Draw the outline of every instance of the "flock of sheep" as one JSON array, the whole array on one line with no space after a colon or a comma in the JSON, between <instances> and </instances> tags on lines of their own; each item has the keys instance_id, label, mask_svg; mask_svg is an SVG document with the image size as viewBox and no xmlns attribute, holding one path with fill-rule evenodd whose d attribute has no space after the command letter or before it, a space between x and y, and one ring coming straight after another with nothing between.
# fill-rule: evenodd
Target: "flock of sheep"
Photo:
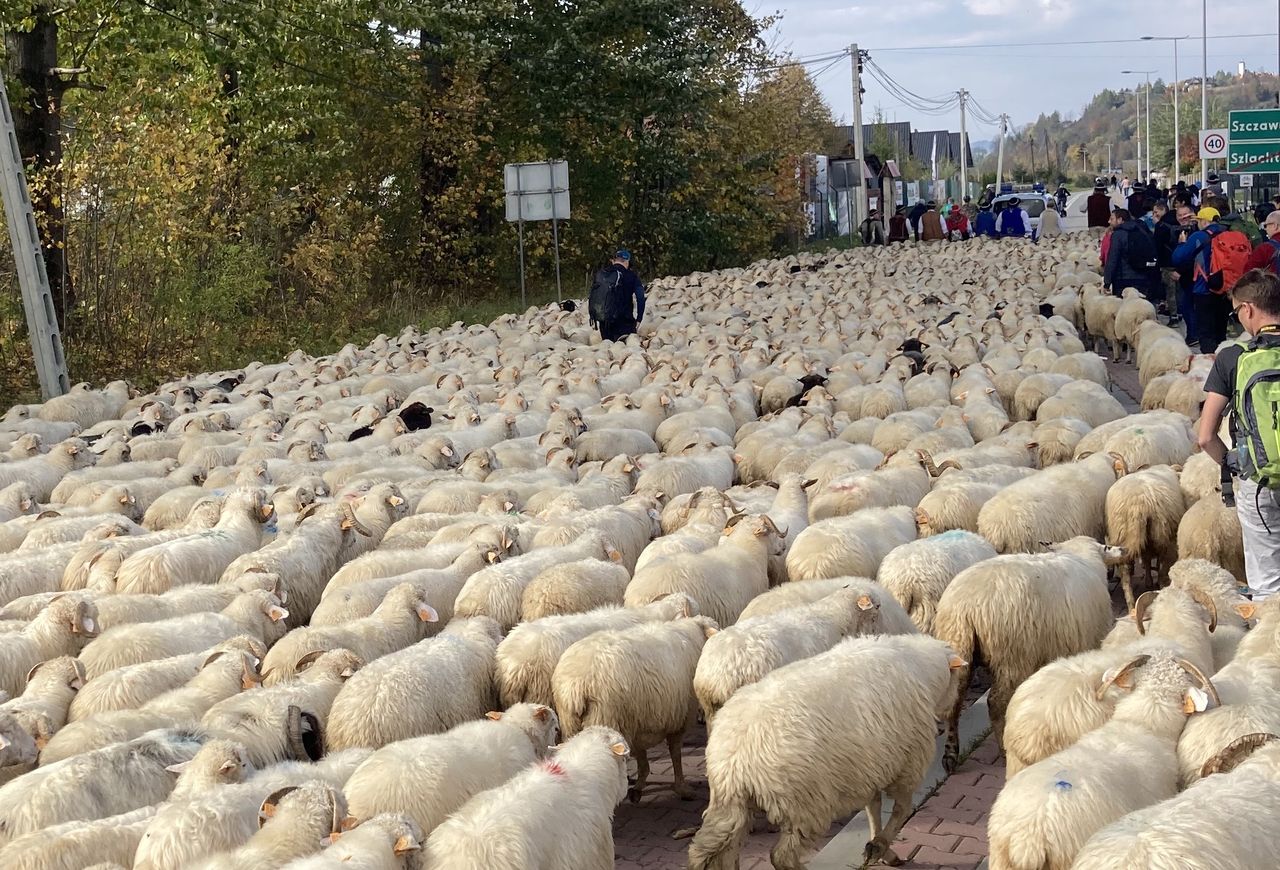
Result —
<instances>
[{"instance_id":1,"label":"flock of sheep","mask_svg":"<svg viewBox=\"0 0 1280 870\"><path fill-rule=\"evenodd\" d=\"M706 721L710 804L688 850L690 868L730 868L759 810L780 829L773 866L794 869L834 819L866 807L873 824L865 858L888 861L944 726L947 767L958 764L957 721L975 663L991 670L990 717L1007 753L1010 777L990 816L991 868L1172 866L1189 854L1206 866L1269 867L1280 793L1280 610L1241 598L1243 563L1236 513L1222 505L1218 467L1195 449L1191 427L1209 357L1195 356L1144 300L1104 294L1091 239L1067 236L1031 246L1006 240L809 255L654 282L652 316L626 343L599 343L581 313L542 308L479 325L380 336L367 347L177 380L141 397L122 382L7 411L0 423L0 692L0 868L472 868L590 870L614 866L613 807L650 792L648 750L666 746L680 797L694 797L681 772L681 741L699 714ZM1135 360L1144 389L1142 413L1129 414L1113 396L1101 351ZM1108 576L1115 575L1132 611L1114 619Z\"/></svg>"}]
</instances>

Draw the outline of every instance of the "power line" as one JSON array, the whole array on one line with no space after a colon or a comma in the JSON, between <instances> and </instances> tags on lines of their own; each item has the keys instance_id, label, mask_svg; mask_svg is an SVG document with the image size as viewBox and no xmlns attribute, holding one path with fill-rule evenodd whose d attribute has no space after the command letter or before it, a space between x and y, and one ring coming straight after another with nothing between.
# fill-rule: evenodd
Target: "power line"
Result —
<instances>
[{"instance_id":1,"label":"power line","mask_svg":"<svg viewBox=\"0 0 1280 870\"><path fill-rule=\"evenodd\" d=\"M882 47L868 50L879 51L935 51L965 49L1020 47L1118 44L1144 42L1149 42L1140 38L1127 38L1121 39L1031 42L995 43L977 43L957 45L911 46ZM1248 33L1246 34L1211 35L1207 39L1276 38L1277 33Z\"/></svg>"},{"instance_id":2,"label":"power line","mask_svg":"<svg viewBox=\"0 0 1280 870\"><path fill-rule=\"evenodd\" d=\"M764 72L791 67L805 66L831 60L838 60L848 56L848 49L837 52L805 58L799 58L774 64L764 65L750 69L749 72Z\"/></svg>"}]
</instances>

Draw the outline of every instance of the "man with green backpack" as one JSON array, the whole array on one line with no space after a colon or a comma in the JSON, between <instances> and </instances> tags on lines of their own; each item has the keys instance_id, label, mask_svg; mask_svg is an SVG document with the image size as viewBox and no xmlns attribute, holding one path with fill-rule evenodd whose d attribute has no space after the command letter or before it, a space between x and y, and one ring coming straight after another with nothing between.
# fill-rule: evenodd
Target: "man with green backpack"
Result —
<instances>
[{"instance_id":1,"label":"man with green backpack","mask_svg":"<svg viewBox=\"0 0 1280 870\"><path fill-rule=\"evenodd\" d=\"M1247 582L1255 602L1280 592L1280 276L1257 269L1248 272L1232 287L1232 309L1251 338L1222 348L1204 385L1206 395L1199 424L1198 443L1206 453L1224 466L1223 502L1231 506L1233 497L1229 473L1237 477L1233 499L1242 527ZM1218 434L1221 420L1230 409L1233 447L1230 453Z\"/></svg>"}]
</instances>

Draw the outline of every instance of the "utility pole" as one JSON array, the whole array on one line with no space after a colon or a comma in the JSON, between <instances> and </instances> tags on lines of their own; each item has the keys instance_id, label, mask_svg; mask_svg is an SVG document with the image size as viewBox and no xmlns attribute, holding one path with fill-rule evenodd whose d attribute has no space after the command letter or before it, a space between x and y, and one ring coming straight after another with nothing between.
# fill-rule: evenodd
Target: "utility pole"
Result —
<instances>
[{"instance_id":1,"label":"utility pole","mask_svg":"<svg viewBox=\"0 0 1280 870\"><path fill-rule=\"evenodd\" d=\"M863 57L855 42L849 48L852 71L852 102L853 114L852 119L855 167L858 185L850 191L853 220L850 232L856 234L867 216L866 182L864 168L865 151L862 122L862 93L861 78Z\"/></svg>"},{"instance_id":2,"label":"utility pole","mask_svg":"<svg viewBox=\"0 0 1280 870\"><path fill-rule=\"evenodd\" d=\"M1113 168L1112 161L1112 143L1106 143L1107 151L1107 165L1106 170L1108 178L1112 173Z\"/></svg>"},{"instance_id":3,"label":"utility pole","mask_svg":"<svg viewBox=\"0 0 1280 870\"><path fill-rule=\"evenodd\" d=\"M1202 75L1201 79L1202 93L1201 130L1207 129L1208 122L1207 117L1207 0L1202 0ZM1207 184L1207 159L1201 158L1201 185Z\"/></svg>"},{"instance_id":4,"label":"utility pole","mask_svg":"<svg viewBox=\"0 0 1280 870\"><path fill-rule=\"evenodd\" d=\"M1179 119L1179 98L1180 84L1178 68L1178 42L1176 38L1172 40L1174 48L1174 97L1173 102L1174 124L1174 149L1173 154L1174 164L1172 181L1176 184L1180 175L1180 149L1179 136L1180 132ZM1277 91L1277 105L1280 106L1280 89ZM1280 79L1278 79L1278 88L1280 88Z\"/></svg>"},{"instance_id":5,"label":"utility pole","mask_svg":"<svg viewBox=\"0 0 1280 870\"><path fill-rule=\"evenodd\" d=\"M968 96L968 91L962 88L958 91L960 112L960 165L961 187L961 202L968 195L967 182L967 144L966 121L966 104Z\"/></svg>"},{"instance_id":6,"label":"utility pole","mask_svg":"<svg viewBox=\"0 0 1280 870\"><path fill-rule=\"evenodd\" d=\"M13 117L2 77L0 77L0 149L0 190L6 215L23 301L24 310L41 392L45 400L67 393L70 387L61 338L40 239L27 186Z\"/></svg>"},{"instance_id":7,"label":"utility pole","mask_svg":"<svg viewBox=\"0 0 1280 870\"><path fill-rule=\"evenodd\" d=\"M1000 136L998 146L997 169L997 175L995 189L997 196L1000 192L1003 176L1004 155L1006 134L1009 116L1002 113L1000 117L1001 124L1000 129Z\"/></svg>"}]
</instances>

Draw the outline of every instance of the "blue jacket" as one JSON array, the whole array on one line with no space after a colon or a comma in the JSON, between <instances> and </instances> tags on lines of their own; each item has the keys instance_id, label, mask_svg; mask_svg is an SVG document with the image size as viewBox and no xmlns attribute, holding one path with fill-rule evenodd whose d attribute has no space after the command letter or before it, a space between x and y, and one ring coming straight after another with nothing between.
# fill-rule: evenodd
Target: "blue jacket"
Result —
<instances>
[{"instance_id":1,"label":"blue jacket","mask_svg":"<svg viewBox=\"0 0 1280 870\"><path fill-rule=\"evenodd\" d=\"M1199 230L1188 237L1186 241L1174 248L1170 258L1172 265L1176 267L1191 267L1196 274L1193 280L1192 292L1197 295L1206 295L1212 292L1207 285L1205 277L1210 271L1211 239L1225 228L1215 223L1203 230ZM1194 269L1198 265L1200 269Z\"/></svg>"},{"instance_id":2,"label":"blue jacket","mask_svg":"<svg viewBox=\"0 0 1280 870\"><path fill-rule=\"evenodd\" d=\"M978 213L974 223L974 230L976 235L983 235L995 237L996 233L995 227L996 219L995 215L989 210L983 210Z\"/></svg>"}]
</instances>

